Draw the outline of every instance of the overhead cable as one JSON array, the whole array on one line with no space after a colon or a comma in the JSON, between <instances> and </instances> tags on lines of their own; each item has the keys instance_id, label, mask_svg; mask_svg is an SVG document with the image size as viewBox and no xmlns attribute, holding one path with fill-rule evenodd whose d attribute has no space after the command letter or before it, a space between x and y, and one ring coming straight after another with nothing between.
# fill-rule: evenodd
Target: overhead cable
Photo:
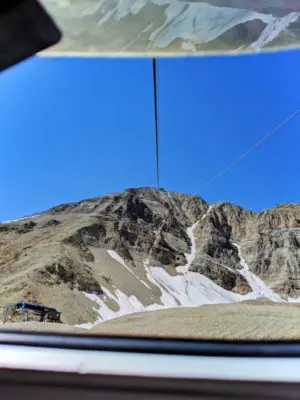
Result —
<instances>
[{"instance_id":1,"label":"overhead cable","mask_svg":"<svg viewBox=\"0 0 300 400\"><path fill-rule=\"evenodd\" d=\"M300 114L300 109L296 111L287 118L282 122L276 126L276 127L260 140L232 162L225 168L215 175L202 186L199 190L200 190L209 185L222 176L243 159L253 151L261 145L289 122L295 117Z\"/></svg>"},{"instance_id":2,"label":"overhead cable","mask_svg":"<svg viewBox=\"0 0 300 400\"><path fill-rule=\"evenodd\" d=\"M155 131L156 153L156 177L157 189L160 190L160 180L159 159L159 134L158 113L158 106L157 85L157 71L156 58L154 57L152 61L153 81L154 105L154 109Z\"/></svg>"}]
</instances>

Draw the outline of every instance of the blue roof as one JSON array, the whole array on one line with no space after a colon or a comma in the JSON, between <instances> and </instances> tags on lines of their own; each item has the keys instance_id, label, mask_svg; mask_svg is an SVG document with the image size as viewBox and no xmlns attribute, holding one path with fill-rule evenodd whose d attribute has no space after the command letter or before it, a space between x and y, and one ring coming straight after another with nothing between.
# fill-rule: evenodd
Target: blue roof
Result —
<instances>
[{"instance_id":1,"label":"blue roof","mask_svg":"<svg viewBox=\"0 0 300 400\"><path fill-rule=\"evenodd\" d=\"M27 302L20 302L16 304L15 305L16 308L19 307L23 309L28 308L28 309L39 310L52 310L58 312L60 311L56 308L51 307L38 304Z\"/></svg>"}]
</instances>

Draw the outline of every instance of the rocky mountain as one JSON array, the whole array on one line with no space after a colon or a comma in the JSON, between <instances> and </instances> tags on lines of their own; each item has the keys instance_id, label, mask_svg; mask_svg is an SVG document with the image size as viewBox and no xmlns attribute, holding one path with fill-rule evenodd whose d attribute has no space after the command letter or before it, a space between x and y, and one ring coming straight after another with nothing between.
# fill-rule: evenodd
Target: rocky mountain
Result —
<instances>
[{"instance_id":1,"label":"rocky mountain","mask_svg":"<svg viewBox=\"0 0 300 400\"><path fill-rule=\"evenodd\" d=\"M300 44L299 26L300 22L300 6L298 0L275 1L271 0L94 0L74 0L70 1L52 0L41 0L43 4L55 19L63 31L64 35L62 42L49 51L62 52L154 52L173 52L190 53L198 51L203 53L246 50L251 51L256 51L266 47L293 46Z\"/></svg>"},{"instance_id":2,"label":"rocky mountain","mask_svg":"<svg viewBox=\"0 0 300 400\"><path fill-rule=\"evenodd\" d=\"M211 205L199 197L186 194L161 191L151 188L138 188L69 204L63 204L29 217L0 224L0 306L24 299L58 307L62 312L63 322L88 328L102 321L138 311L148 311L181 306L192 307L207 304L231 303L264 297L274 302L296 302L300 296L300 204L282 204L259 213L249 211L230 203L222 202Z\"/></svg>"}]
</instances>

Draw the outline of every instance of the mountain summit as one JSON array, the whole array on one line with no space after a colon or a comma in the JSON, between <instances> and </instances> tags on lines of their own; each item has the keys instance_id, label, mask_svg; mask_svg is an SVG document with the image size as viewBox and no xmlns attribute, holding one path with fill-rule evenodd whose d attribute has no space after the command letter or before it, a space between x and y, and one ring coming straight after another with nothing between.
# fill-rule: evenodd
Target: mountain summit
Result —
<instances>
[{"instance_id":1,"label":"mountain summit","mask_svg":"<svg viewBox=\"0 0 300 400\"><path fill-rule=\"evenodd\" d=\"M274 302L296 301L300 294L298 276L300 269L300 204L286 203L258 213L246 210L231 203L223 202L211 205L199 197L180 193L159 191L152 188L139 188L68 204L59 205L37 215L0 224L0 305L19 301L23 299L56 306L61 310L64 323L81 325L87 328L103 321L134 312L186 306L192 307L207 304L229 303L265 297Z\"/></svg>"}]
</instances>

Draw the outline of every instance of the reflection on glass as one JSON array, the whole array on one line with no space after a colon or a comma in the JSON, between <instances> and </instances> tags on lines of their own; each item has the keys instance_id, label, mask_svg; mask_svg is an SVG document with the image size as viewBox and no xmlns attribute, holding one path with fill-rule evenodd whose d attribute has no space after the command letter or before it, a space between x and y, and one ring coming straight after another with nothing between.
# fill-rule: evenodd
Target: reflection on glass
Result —
<instances>
[{"instance_id":1,"label":"reflection on glass","mask_svg":"<svg viewBox=\"0 0 300 400\"><path fill-rule=\"evenodd\" d=\"M92 0L85 1L79 0L71 1L51 0L41 1L60 25L64 33L64 40L49 51L54 52L69 52L92 53L103 52L107 53L114 52L128 53L132 52L181 53L190 53L251 51L258 51L265 48L272 48L298 46L300 42L300 4L298 0L273 1L269 0L209 0L203 1L192 0L188 1L176 0Z\"/></svg>"}]
</instances>

